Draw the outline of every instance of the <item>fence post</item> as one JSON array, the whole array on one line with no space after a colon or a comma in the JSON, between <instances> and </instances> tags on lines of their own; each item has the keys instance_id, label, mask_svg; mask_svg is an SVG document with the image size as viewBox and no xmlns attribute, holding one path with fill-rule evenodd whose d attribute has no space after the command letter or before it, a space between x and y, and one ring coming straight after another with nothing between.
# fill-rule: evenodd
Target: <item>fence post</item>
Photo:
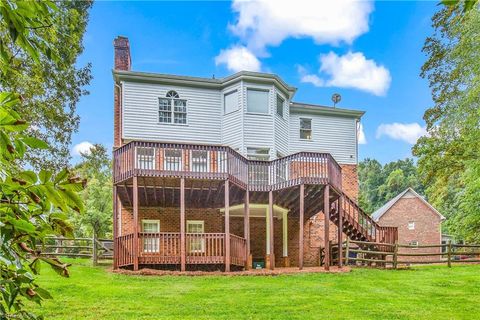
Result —
<instances>
[{"instance_id":1,"label":"fence post","mask_svg":"<svg viewBox=\"0 0 480 320\"><path fill-rule=\"evenodd\" d=\"M98 261L97 246L97 241L96 232L93 232L92 245L92 257L93 265L96 266Z\"/></svg>"},{"instance_id":2,"label":"fence post","mask_svg":"<svg viewBox=\"0 0 480 320\"><path fill-rule=\"evenodd\" d=\"M396 240L395 243L393 258L393 268L396 269L397 269L398 259L398 243Z\"/></svg>"},{"instance_id":3,"label":"fence post","mask_svg":"<svg viewBox=\"0 0 480 320\"><path fill-rule=\"evenodd\" d=\"M344 253L345 251L345 265L348 266L349 264L349 248L350 244L349 240L350 241L348 236L347 235L346 243L346 247Z\"/></svg>"},{"instance_id":4,"label":"fence post","mask_svg":"<svg viewBox=\"0 0 480 320\"><path fill-rule=\"evenodd\" d=\"M449 268L451 268L451 255L452 251L451 240L448 240L447 253L447 260L448 258L447 263Z\"/></svg>"}]
</instances>

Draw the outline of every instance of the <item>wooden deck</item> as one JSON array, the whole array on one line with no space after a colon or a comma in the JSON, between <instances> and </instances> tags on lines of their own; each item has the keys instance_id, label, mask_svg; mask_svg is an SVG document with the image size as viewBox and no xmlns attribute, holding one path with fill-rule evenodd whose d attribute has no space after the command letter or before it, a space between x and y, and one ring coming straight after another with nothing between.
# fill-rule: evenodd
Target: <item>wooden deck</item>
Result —
<instances>
[{"instance_id":1,"label":"wooden deck","mask_svg":"<svg viewBox=\"0 0 480 320\"><path fill-rule=\"evenodd\" d=\"M166 232L154 233L150 233L140 232L137 237L137 242L135 245L134 234L123 235L115 239L115 251L118 257L118 267L124 267L133 265L136 257L138 257L138 264L145 265L181 265L181 233ZM226 260L226 233L186 233L186 264L224 264ZM246 240L243 238L230 233L230 264L237 266L244 267L247 261Z\"/></svg>"},{"instance_id":2,"label":"wooden deck","mask_svg":"<svg viewBox=\"0 0 480 320\"><path fill-rule=\"evenodd\" d=\"M114 151L114 211L117 218L119 205L133 208L134 233L115 237L115 267L130 266L137 270L139 265L158 264L180 265L183 272L187 264L224 264L227 272L231 265L245 266L250 253L249 224L249 203L267 203L271 213L274 205L287 209L290 216L296 216L301 220L299 234L303 234L303 221L321 211L325 214L325 220L334 222L338 228L338 239L341 244L343 233L353 240L388 243L394 243L398 237L396 228L381 227L342 191L342 169L330 154L322 153L302 152L271 161L248 160L233 149L223 146L160 143L132 141ZM139 207L180 207L180 232L148 234L139 232L138 227ZM185 232L185 207L202 208L224 208L225 220L224 233L206 234L189 234ZM244 203L245 238L230 234L229 207ZM299 267L303 267L303 237L299 237ZM329 246L329 223L324 223L325 249ZM274 252L273 231L269 231L270 252ZM331 263L328 251L325 257L325 267L327 271ZM270 254L270 268L275 268L274 256ZM269 226L273 226L273 216L271 214ZM342 264L341 258L337 263Z\"/></svg>"},{"instance_id":3,"label":"wooden deck","mask_svg":"<svg viewBox=\"0 0 480 320\"><path fill-rule=\"evenodd\" d=\"M302 152L271 161L264 161L248 160L230 147L145 142L133 141L121 147L114 151L114 183L119 184L134 176L145 177L160 177L181 178L205 180L228 180L244 189L263 192L279 190L303 184L329 184L337 190L341 190L341 168L329 153Z\"/></svg>"}]
</instances>

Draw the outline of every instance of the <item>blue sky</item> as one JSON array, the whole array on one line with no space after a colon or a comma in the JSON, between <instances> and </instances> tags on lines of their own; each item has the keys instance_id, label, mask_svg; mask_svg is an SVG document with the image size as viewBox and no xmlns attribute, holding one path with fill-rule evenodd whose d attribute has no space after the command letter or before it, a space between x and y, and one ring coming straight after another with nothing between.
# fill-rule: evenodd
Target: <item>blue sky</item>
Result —
<instances>
[{"instance_id":1,"label":"blue sky","mask_svg":"<svg viewBox=\"0 0 480 320\"><path fill-rule=\"evenodd\" d=\"M89 24L84 40L85 50L78 62L80 66L91 61L93 78L89 87L90 95L83 97L77 107L81 118L79 132L74 135L72 149L73 161L79 160L76 151L89 143L102 143L111 149L113 138L113 83L111 72L113 61L113 39L118 35L127 36L131 42L132 70L209 77L224 77L240 68L276 73L288 83L298 88L294 101L331 105L330 97L336 91L343 96L338 106L367 111L362 121L367 143L359 145L360 159L368 157L377 159L383 163L411 156L411 147L418 136L424 133L423 113L432 103L427 81L418 76L425 57L421 51L425 38L431 33L430 18L437 9L437 2L391 2L308 1L300 0L286 2L273 8L269 0L255 3L233 3L225 1L201 2L96 2L91 10Z\"/></svg>"}]
</instances>

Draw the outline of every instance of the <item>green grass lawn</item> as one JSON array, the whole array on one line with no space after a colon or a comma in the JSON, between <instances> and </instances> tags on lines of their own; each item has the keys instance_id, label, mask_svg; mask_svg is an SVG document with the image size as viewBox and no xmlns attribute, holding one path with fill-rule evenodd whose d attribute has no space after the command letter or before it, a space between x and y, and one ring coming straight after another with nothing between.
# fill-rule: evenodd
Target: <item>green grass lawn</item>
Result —
<instances>
[{"instance_id":1,"label":"green grass lawn","mask_svg":"<svg viewBox=\"0 0 480 320\"><path fill-rule=\"evenodd\" d=\"M215 276L192 277L186 276L131 276L110 273L106 266L93 268L87 260L71 260L71 278L61 278L47 268L43 268L38 281L53 294L55 300L49 300L41 307L34 307L37 313L43 315L48 319L265 319L475 319L480 317L480 265L456 265L450 269L445 266L418 267L410 270L392 270L356 269L349 273L335 274L304 274L273 276L241 276L237 277Z\"/></svg>"}]
</instances>

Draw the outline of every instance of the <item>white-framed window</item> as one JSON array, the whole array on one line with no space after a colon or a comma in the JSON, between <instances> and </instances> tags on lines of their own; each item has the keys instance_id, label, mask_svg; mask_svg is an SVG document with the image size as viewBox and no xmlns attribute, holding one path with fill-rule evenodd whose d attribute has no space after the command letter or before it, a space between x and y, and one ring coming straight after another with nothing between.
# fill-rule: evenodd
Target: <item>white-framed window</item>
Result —
<instances>
[{"instance_id":1,"label":"white-framed window","mask_svg":"<svg viewBox=\"0 0 480 320\"><path fill-rule=\"evenodd\" d=\"M235 90L224 95L224 114L227 114L238 110L239 107L238 102L238 92L239 91Z\"/></svg>"},{"instance_id":2,"label":"white-framed window","mask_svg":"<svg viewBox=\"0 0 480 320\"><path fill-rule=\"evenodd\" d=\"M284 111L285 101L281 96L277 94L276 99L276 112L279 116L283 118L284 114Z\"/></svg>"},{"instance_id":3,"label":"white-framed window","mask_svg":"<svg viewBox=\"0 0 480 320\"><path fill-rule=\"evenodd\" d=\"M195 234L203 234L204 232L204 221L202 220L187 220L187 233L194 234L190 236L189 242L188 244L189 252L204 252L205 250L205 239L201 236L195 236Z\"/></svg>"},{"instance_id":4,"label":"white-framed window","mask_svg":"<svg viewBox=\"0 0 480 320\"><path fill-rule=\"evenodd\" d=\"M255 113L268 114L269 112L269 91L265 90L257 89L247 89L247 112Z\"/></svg>"},{"instance_id":5,"label":"white-framed window","mask_svg":"<svg viewBox=\"0 0 480 320\"><path fill-rule=\"evenodd\" d=\"M312 138L312 119L308 118L300 118L300 139L305 140L311 140Z\"/></svg>"},{"instance_id":6,"label":"white-framed window","mask_svg":"<svg viewBox=\"0 0 480 320\"><path fill-rule=\"evenodd\" d=\"M187 100L180 99L179 95L176 91L170 90L172 91L168 91L165 98L159 98L159 123L187 124Z\"/></svg>"},{"instance_id":7,"label":"white-framed window","mask_svg":"<svg viewBox=\"0 0 480 320\"><path fill-rule=\"evenodd\" d=\"M143 147L136 147L136 154L137 164L136 168L139 169L155 170L155 148Z\"/></svg>"},{"instance_id":8,"label":"white-framed window","mask_svg":"<svg viewBox=\"0 0 480 320\"><path fill-rule=\"evenodd\" d=\"M160 232L160 220L148 220L144 219L146 220L142 220L142 232L147 233L143 235L143 251L148 253L155 252L159 252L159 240L160 240L158 236L152 235Z\"/></svg>"},{"instance_id":9,"label":"white-framed window","mask_svg":"<svg viewBox=\"0 0 480 320\"><path fill-rule=\"evenodd\" d=\"M209 151L205 150L191 150L190 153L190 170L196 172L209 172L210 163L209 158Z\"/></svg>"},{"instance_id":10,"label":"white-framed window","mask_svg":"<svg viewBox=\"0 0 480 320\"><path fill-rule=\"evenodd\" d=\"M415 230L415 222L413 221L409 221L408 224L408 229L411 230Z\"/></svg>"},{"instance_id":11,"label":"white-framed window","mask_svg":"<svg viewBox=\"0 0 480 320\"><path fill-rule=\"evenodd\" d=\"M268 161L270 157L269 154L270 149L268 148L259 148L247 147L247 158L250 160L257 160Z\"/></svg>"},{"instance_id":12,"label":"white-framed window","mask_svg":"<svg viewBox=\"0 0 480 320\"><path fill-rule=\"evenodd\" d=\"M180 149L165 149L164 152L164 170L171 171L181 171L183 170L182 159L182 150Z\"/></svg>"},{"instance_id":13,"label":"white-framed window","mask_svg":"<svg viewBox=\"0 0 480 320\"><path fill-rule=\"evenodd\" d=\"M416 240L412 240L414 241L410 241L409 244L411 246L418 246L419 244L420 243ZM414 249L416 249L415 247Z\"/></svg>"}]
</instances>

